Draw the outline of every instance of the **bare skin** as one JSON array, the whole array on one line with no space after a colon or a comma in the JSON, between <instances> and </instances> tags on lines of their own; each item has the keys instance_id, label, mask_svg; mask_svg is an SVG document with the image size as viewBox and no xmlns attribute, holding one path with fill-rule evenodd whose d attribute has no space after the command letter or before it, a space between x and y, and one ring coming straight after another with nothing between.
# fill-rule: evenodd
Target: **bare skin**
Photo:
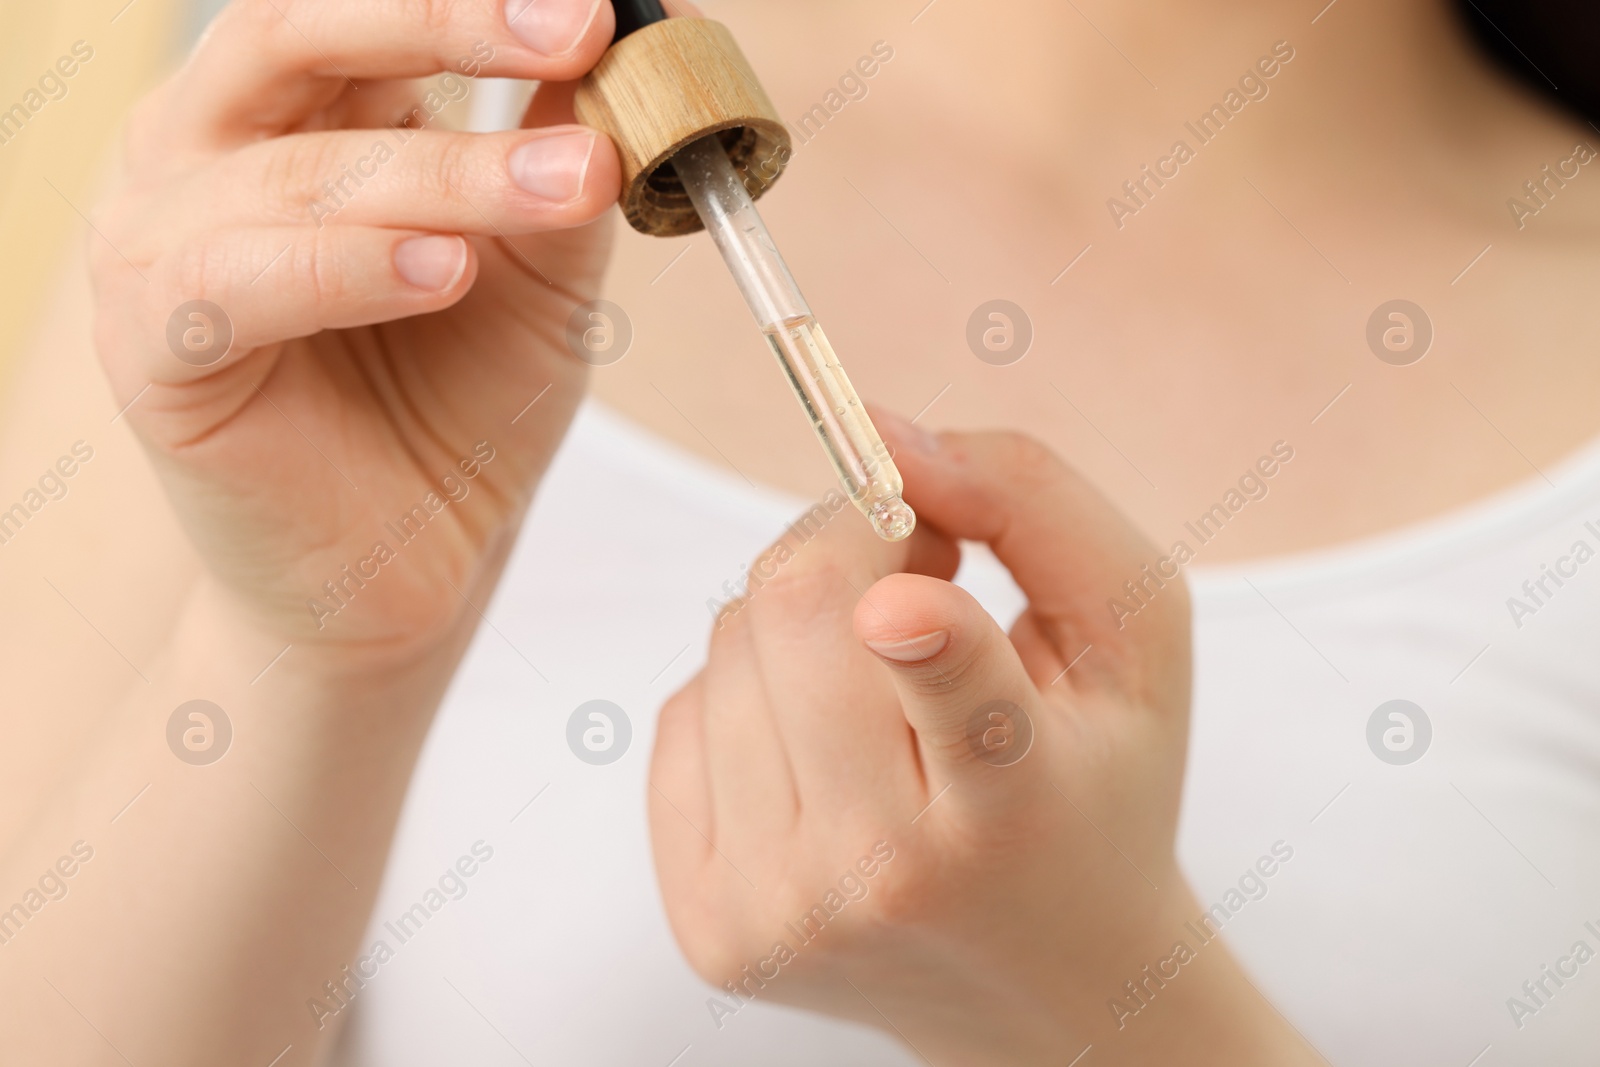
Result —
<instances>
[{"instance_id":1,"label":"bare skin","mask_svg":"<svg viewBox=\"0 0 1600 1067\"><path fill-rule=\"evenodd\" d=\"M912 415L952 384L923 419L929 426L1020 426L1055 445L1158 545L1280 438L1298 450L1272 500L1207 549L1207 562L1334 544L1433 515L1534 475L1594 435L1600 379L1590 360L1595 328L1576 312L1600 275L1588 238L1600 219L1587 172L1518 232L1504 202L1587 133L1501 85L1451 40L1434 5L1337 4L1318 21L1288 4L1083 10L1162 89L1155 91L1071 9L1039 2L995 12L943 0L917 21L868 19L843 3L808 6L803 28L755 5L709 12L734 23L786 113L799 115L881 37L897 57L797 161L766 212L862 392ZM80 837L97 849L71 887L8 946L0 970L5 1033L17 1051L58 1062L255 1062L312 1063L328 1038L307 1017L303 1001L352 956L419 742L501 562L538 474L581 388L575 367L560 362L554 310L491 318L486 338L519 339L543 362L502 367L527 387L512 402L501 374L461 394L503 422L546 381L563 380L504 455L502 497L478 487L469 522L444 544L417 546L411 617L358 598L364 648L318 644L283 606L283 590L316 584L367 547L327 536L349 513L302 507L306 479L341 492L320 460L250 400L271 433L225 474L281 492L272 508L199 515L174 470L161 406L111 421L145 381L101 338L113 388L103 386L88 325L96 311L80 271L52 307L17 384L0 454L3 485L24 487L80 437L97 449L71 490L3 550L0 648L10 701L0 765L5 885L26 885ZM677 248L629 236L610 293L648 327L631 356L598 376L599 395L653 429L716 458L708 438L754 480L813 494L828 484L814 447L707 247L699 247L652 285ZM1119 232L1104 203L1281 39L1298 50L1271 88ZM233 711L240 747L201 778L167 752L162 729L174 705L201 695ZM998 295L1026 306L1039 332L1032 353L1006 370L978 363L962 340L970 308ZM1362 340L1371 309L1400 295L1425 306L1439 331L1432 354L1409 369L1379 364ZM521 270L477 220L455 227L473 236L474 264L433 304L384 306L401 319L467 297L465 321ZM594 291L599 238L544 244L538 233L593 216L496 218L541 265L564 263L574 293ZM1238 1021L1264 1064L1294 1045L1238 993L1220 955L1216 983L1176 1014ZM275 341L303 371L351 356L328 331ZM382 515L411 503L424 473L408 460L390 469ZM118 243L157 251L168 237L130 208ZM315 375L289 383L293 418L316 409ZM159 352L164 306L130 336ZM501 72L529 78L549 73L530 61ZM390 277L350 295L395 295ZM101 274L121 268L98 247ZM259 321L288 317L292 298Z\"/></svg>"},{"instance_id":2,"label":"bare skin","mask_svg":"<svg viewBox=\"0 0 1600 1067\"><path fill-rule=\"evenodd\" d=\"M862 396L913 416L942 392L919 426L1025 428L1083 471L1163 547L1280 438L1296 448L1295 464L1272 486L1272 502L1204 548L1207 563L1335 545L1428 518L1538 476L1600 431L1600 366L1591 357L1600 327L1577 311L1600 280L1600 187L1586 168L1519 232L1505 201L1595 133L1499 79L1461 38L1440 2L1397 4L1338 3L1315 24L1299 4L1239 2L1079 7L1161 90L1155 91L1069 4L1008 4L1002 17L979 5L938 3L917 21L843 2L807 5L804 23L756 4L730 9L782 112L794 124L880 38L896 55L796 158L762 210ZM638 421L720 465L726 455L750 478L814 496L829 487L829 472L705 239L656 282L680 247L627 234L609 285L642 337L629 357L595 375L594 393ZM1281 39L1296 51L1255 100L1118 231L1105 202L1180 139L1199 144L1186 129ZM963 338L971 311L997 296L1021 304L1037 328L1032 351L1014 367L993 368L974 359ZM1364 341L1368 315L1394 297L1420 303L1436 327L1431 353L1410 368L1379 363ZM1479 251L1494 247L1452 286Z\"/></svg>"}]
</instances>

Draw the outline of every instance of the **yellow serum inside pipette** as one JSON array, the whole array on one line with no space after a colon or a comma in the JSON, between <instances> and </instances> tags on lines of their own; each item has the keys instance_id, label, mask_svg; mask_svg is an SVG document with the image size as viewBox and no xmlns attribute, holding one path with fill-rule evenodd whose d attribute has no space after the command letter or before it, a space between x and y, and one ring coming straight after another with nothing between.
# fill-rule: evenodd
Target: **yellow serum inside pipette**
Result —
<instances>
[{"instance_id":1,"label":"yellow serum inside pipette","mask_svg":"<svg viewBox=\"0 0 1600 1067\"><path fill-rule=\"evenodd\" d=\"M909 536L915 527L915 512L902 500L903 482L885 444L874 427L818 321L812 316L791 319L763 331L803 407L850 500L863 513L878 536L893 543Z\"/></svg>"}]
</instances>

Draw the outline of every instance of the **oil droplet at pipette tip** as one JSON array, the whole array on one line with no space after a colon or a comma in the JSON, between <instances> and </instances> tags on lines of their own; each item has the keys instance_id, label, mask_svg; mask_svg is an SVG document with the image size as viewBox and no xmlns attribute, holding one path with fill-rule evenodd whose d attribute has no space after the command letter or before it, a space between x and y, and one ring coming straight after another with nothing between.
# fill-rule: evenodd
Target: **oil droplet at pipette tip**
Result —
<instances>
[{"instance_id":1,"label":"oil droplet at pipette tip","mask_svg":"<svg viewBox=\"0 0 1600 1067\"><path fill-rule=\"evenodd\" d=\"M877 505L868 515L869 522L877 535L885 541L896 542L906 539L915 530L916 520L915 512L897 495L888 499Z\"/></svg>"}]
</instances>

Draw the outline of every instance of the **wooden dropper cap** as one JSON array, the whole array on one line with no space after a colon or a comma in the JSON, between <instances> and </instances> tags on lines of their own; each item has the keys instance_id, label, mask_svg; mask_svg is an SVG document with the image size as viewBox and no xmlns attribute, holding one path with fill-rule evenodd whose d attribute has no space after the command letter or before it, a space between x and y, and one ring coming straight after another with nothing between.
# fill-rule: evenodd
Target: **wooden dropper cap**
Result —
<instances>
[{"instance_id":1,"label":"wooden dropper cap","mask_svg":"<svg viewBox=\"0 0 1600 1067\"><path fill-rule=\"evenodd\" d=\"M617 36L611 48L582 81L576 93L575 108L579 121L607 133L616 144L622 167L621 209L631 226L653 236L677 236L704 228L670 161L684 146L709 134L718 133L751 196L759 199L783 172L792 152L790 134L728 29L716 21L694 18L666 18L658 0L616 0Z\"/></svg>"}]
</instances>

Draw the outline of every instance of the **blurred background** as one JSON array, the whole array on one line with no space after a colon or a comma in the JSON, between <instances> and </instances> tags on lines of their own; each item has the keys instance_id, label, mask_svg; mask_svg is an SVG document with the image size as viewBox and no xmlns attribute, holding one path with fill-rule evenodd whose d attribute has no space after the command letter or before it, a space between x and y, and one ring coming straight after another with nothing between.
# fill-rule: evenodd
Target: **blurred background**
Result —
<instances>
[{"instance_id":1,"label":"blurred background","mask_svg":"<svg viewBox=\"0 0 1600 1067\"><path fill-rule=\"evenodd\" d=\"M9 108L79 40L93 48L93 57L67 83L67 94L40 111L21 134L0 145L0 246L8 253L0 259L0 389L35 323L37 311L69 250L67 241L83 229L79 213L93 203L110 154L106 150L133 102L163 77L225 0L58 0L47 3L7 0L0 6L0 107ZM55 186L61 195L52 195L45 182Z\"/></svg>"}]
</instances>

